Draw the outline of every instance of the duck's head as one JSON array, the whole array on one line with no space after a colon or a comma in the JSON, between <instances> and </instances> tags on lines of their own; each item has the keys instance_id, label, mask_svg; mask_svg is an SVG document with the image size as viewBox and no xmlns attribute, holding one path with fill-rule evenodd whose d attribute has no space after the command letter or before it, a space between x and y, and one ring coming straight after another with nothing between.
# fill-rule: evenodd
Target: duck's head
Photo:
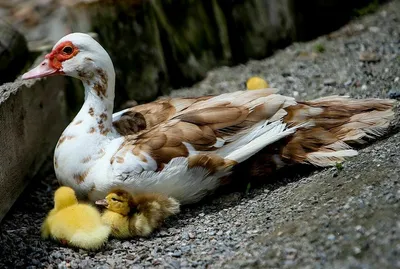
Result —
<instances>
[{"instance_id":1,"label":"duck's head","mask_svg":"<svg viewBox=\"0 0 400 269\"><path fill-rule=\"evenodd\" d=\"M69 187L63 186L59 188L55 191L54 198L54 207L57 211L62 209L78 203L74 190Z\"/></svg>"},{"instance_id":2,"label":"duck's head","mask_svg":"<svg viewBox=\"0 0 400 269\"><path fill-rule=\"evenodd\" d=\"M26 73L22 77L22 79L42 78L54 75L64 75L74 77L80 79L85 84L91 85L93 87L101 83L105 91L109 85L110 80L114 80L115 74L112 62L108 54L100 44L89 35L82 33L72 33L61 38L54 46L52 50L39 65Z\"/></svg>"},{"instance_id":3,"label":"duck's head","mask_svg":"<svg viewBox=\"0 0 400 269\"><path fill-rule=\"evenodd\" d=\"M107 198L100 200L96 201L96 204L99 205L106 207L108 210L124 215L128 215L132 208L132 198L130 194L125 191L119 190L111 192L105 197Z\"/></svg>"}]
</instances>

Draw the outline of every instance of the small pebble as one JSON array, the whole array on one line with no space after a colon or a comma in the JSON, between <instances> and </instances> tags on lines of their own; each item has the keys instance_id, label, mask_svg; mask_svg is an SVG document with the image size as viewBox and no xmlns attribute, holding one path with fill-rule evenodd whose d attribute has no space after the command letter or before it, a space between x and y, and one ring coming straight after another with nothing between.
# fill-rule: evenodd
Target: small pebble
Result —
<instances>
[{"instance_id":1,"label":"small pebble","mask_svg":"<svg viewBox=\"0 0 400 269\"><path fill-rule=\"evenodd\" d=\"M369 26L369 31L374 33L378 33L380 30L380 28L375 26L371 26L370 28Z\"/></svg>"},{"instance_id":2,"label":"small pebble","mask_svg":"<svg viewBox=\"0 0 400 269\"><path fill-rule=\"evenodd\" d=\"M367 51L362 51L359 56L359 60L363 62L376 62L380 61L380 58L376 53Z\"/></svg>"},{"instance_id":3,"label":"small pebble","mask_svg":"<svg viewBox=\"0 0 400 269\"><path fill-rule=\"evenodd\" d=\"M189 246L183 246L179 249L181 249L181 251L185 253L190 251L191 247Z\"/></svg>"},{"instance_id":4,"label":"small pebble","mask_svg":"<svg viewBox=\"0 0 400 269\"><path fill-rule=\"evenodd\" d=\"M192 239L196 238L196 234L192 232L189 232L188 235L190 239Z\"/></svg>"},{"instance_id":5,"label":"small pebble","mask_svg":"<svg viewBox=\"0 0 400 269\"><path fill-rule=\"evenodd\" d=\"M361 249L358 247L353 247L354 254L356 254L356 255L361 253Z\"/></svg>"},{"instance_id":6,"label":"small pebble","mask_svg":"<svg viewBox=\"0 0 400 269\"><path fill-rule=\"evenodd\" d=\"M159 235L163 237L170 235L169 234L167 231L163 230L159 232Z\"/></svg>"},{"instance_id":7,"label":"small pebble","mask_svg":"<svg viewBox=\"0 0 400 269\"><path fill-rule=\"evenodd\" d=\"M328 78L329 79L325 79L323 83L325 86L332 86L336 85L336 81L334 79Z\"/></svg>"},{"instance_id":8,"label":"small pebble","mask_svg":"<svg viewBox=\"0 0 400 269\"><path fill-rule=\"evenodd\" d=\"M327 238L328 240L332 241L336 239L335 235L331 234L329 234Z\"/></svg>"},{"instance_id":9,"label":"small pebble","mask_svg":"<svg viewBox=\"0 0 400 269\"><path fill-rule=\"evenodd\" d=\"M355 228L356 231L363 234L365 231L365 230L361 225L357 225Z\"/></svg>"},{"instance_id":10,"label":"small pebble","mask_svg":"<svg viewBox=\"0 0 400 269\"><path fill-rule=\"evenodd\" d=\"M182 252L180 251L176 251L172 253L171 256L176 257L180 257L182 254Z\"/></svg>"},{"instance_id":11,"label":"small pebble","mask_svg":"<svg viewBox=\"0 0 400 269\"><path fill-rule=\"evenodd\" d=\"M182 240L189 240L190 238L188 234L189 233L184 232L183 234L182 232Z\"/></svg>"},{"instance_id":12,"label":"small pebble","mask_svg":"<svg viewBox=\"0 0 400 269\"><path fill-rule=\"evenodd\" d=\"M398 89L391 89L388 93L387 95L389 97L387 98L396 99L400 98L400 88Z\"/></svg>"},{"instance_id":13,"label":"small pebble","mask_svg":"<svg viewBox=\"0 0 400 269\"><path fill-rule=\"evenodd\" d=\"M344 84L345 87L348 87L352 85L353 81L351 80L347 80Z\"/></svg>"},{"instance_id":14,"label":"small pebble","mask_svg":"<svg viewBox=\"0 0 400 269\"><path fill-rule=\"evenodd\" d=\"M285 251L286 257L286 259L290 260L294 260L296 257L297 253L297 249L291 248L285 248L284 253Z\"/></svg>"},{"instance_id":15,"label":"small pebble","mask_svg":"<svg viewBox=\"0 0 400 269\"><path fill-rule=\"evenodd\" d=\"M57 265L58 269L67 269L67 263L64 261L63 261Z\"/></svg>"}]
</instances>

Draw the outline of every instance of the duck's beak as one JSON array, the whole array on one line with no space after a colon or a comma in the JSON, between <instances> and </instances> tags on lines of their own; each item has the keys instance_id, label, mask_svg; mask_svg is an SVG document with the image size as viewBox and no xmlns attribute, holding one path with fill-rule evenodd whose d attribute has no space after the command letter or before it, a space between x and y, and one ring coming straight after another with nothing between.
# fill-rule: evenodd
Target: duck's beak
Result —
<instances>
[{"instance_id":1,"label":"duck's beak","mask_svg":"<svg viewBox=\"0 0 400 269\"><path fill-rule=\"evenodd\" d=\"M36 67L22 75L22 79L27 79L40 78L61 73L60 71L50 66L49 61L50 60L46 59L43 61Z\"/></svg>"},{"instance_id":2,"label":"duck's beak","mask_svg":"<svg viewBox=\"0 0 400 269\"><path fill-rule=\"evenodd\" d=\"M105 206L105 207L108 206L108 203L106 199L101 199L103 200L97 200L95 203L96 205Z\"/></svg>"}]
</instances>

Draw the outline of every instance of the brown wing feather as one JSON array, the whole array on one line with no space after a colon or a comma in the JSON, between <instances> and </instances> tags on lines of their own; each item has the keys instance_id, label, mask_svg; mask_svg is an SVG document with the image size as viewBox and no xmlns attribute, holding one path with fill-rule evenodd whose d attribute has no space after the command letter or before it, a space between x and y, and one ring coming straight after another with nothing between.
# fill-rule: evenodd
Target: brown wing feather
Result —
<instances>
[{"instance_id":1,"label":"brown wing feather","mask_svg":"<svg viewBox=\"0 0 400 269\"><path fill-rule=\"evenodd\" d=\"M145 118L141 113L133 111L128 111L121 115L121 116L119 120L113 122L113 125L119 134L123 135L123 136L132 134L137 133L147 128L147 124Z\"/></svg>"},{"instance_id":2,"label":"brown wing feather","mask_svg":"<svg viewBox=\"0 0 400 269\"><path fill-rule=\"evenodd\" d=\"M174 104L173 108L173 113L168 113L168 119L134 136L126 136L126 139L118 155L122 152L131 150L134 154L143 160L147 159L142 154L146 153L156 160L157 164L161 168L172 159L178 157L188 157L190 148L203 152L210 152L205 154L212 154L218 138L228 143L230 142L229 138L238 134L248 127L253 125L266 117L274 114L272 110L280 110L286 98L274 98L280 102L278 105L272 103L268 106L263 102L257 102L258 99L271 95L274 91L270 91L252 92L247 92L243 93L245 100L237 100L238 92L229 99L230 95L224 95L221 97L216 97L210 100L211 97L195 99L174 99L166 101L168 105ZM144 113L150 109L138 106L133 108L137 112ZM206 163L218 164L218 161L210 161ZM203 165L203 161L191 161ZM216 160L215 156L209 160ZM146 124L148 121L145 114ZM178 114L177 106L180 110Z\"/></svg>"},{"instance_id":3,"label":"brown wing feather","mask_svg":"<svg viewBox=\"0 0 400 269\"><path fill-rule=\"evenodd\" d=\"M150 130L142 134L127 137L119 152L123 151L126 152L130 150L137 156L144 160L143 153L146 153L152 157L157 163L160 168L174 158L179 157L188 157L189 153L188 149L184 143L189 143L197 150L208 150L216 141L216 137L209 128L203 126L199 127L192 123L173 120L157 126Z\"/></svg>"},{"instance_id":4,"label":"brown wing feather","mask_svg":"<svg viewBox=\"0 0 400 269\"><path fill-rule=\"evenodd\" d=\"M287 144L282 146L281 157L287 160L301 163L308 162L321 166L332 165L345 159L339 153L335 156L329 153L337 152L350 149L349 144L363 143L363 138L379 137L389 125L394 114L392 110L393 104L392 100L372 99L357 100L339 96L332 96L305 102L300 102L296 105L286 108L287 114L284 118L284 121L290 124L298 124L306 120L310 120L314 123L315 127L307 130L300 129L290 138ZM319 159L314 158L315 153L319 154Z\"/></svg>"},{"instance_id":5,"label":"brown wing feather","mask_svg":"<svg viewBox=\"0 0 400 269\"><path fill-rule=\"evenodd\" d=\"M159 124L163 123L172 118L178 113L197 102L203 101L212 98L211 97L191 98L186 98L164 99L145 104L140 105L130 108L125 112L121 116L118 120L114 121L113 125L117 132L123 136L132 135L144 130L148 130Z\"/></svg>"},{"instance_id":6,"label":"brown wing feather","mask_svg":"<svg viewBox=\"0 0 400 269\"><path fill-rule=\"evenodd\" d=\"M298 162L307 162L322 166L331 165L354 153L346 143L360 143L364 137L379 137L388 126L393 116L392 106L393 102L379 99L357 100L337 96L333 96L305 102L295 102L293 98L283 96L275 94L273 90L268 89L257 91L238 92L212 97L162 100L145 105L134 107L132 111L142 114L146 122L146 129L135 135L126 136L125 141L118 152L118 157L128 150L146 162L145 152L154 158L160 170L172 159L178 157L191 157L190 166L200 165L208 168L223 162L215 156L216 142L231 143L251 129L254 124L266 119L270 121L282 120L289 125L297 125L306 122L314 122L314 127L300 128L292 135L273 145L278 149L264 151L265 157L271 159L268 163L270 169L289 163ZM198 151L201 157L189 156L192 148Z\"/></svg>"}]
</instances>

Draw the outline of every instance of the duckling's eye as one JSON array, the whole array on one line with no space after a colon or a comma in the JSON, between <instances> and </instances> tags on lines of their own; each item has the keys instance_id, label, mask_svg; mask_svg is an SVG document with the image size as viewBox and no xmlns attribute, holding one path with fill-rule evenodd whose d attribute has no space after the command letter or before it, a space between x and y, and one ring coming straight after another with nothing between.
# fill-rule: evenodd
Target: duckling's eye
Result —
<instances>
[{"instance_id":1,"label":"duckling's eye","mask_svg":"<svg viewBox=\"0 0 400 269\"><path fill-rule=\"evenodd\" d=\"M117 201L119 200L113 197L110 199L113 201Z\"/></svg>"},{"instance_id":2,"label":"duckling's eye","mask_svg":"<svg viewBox=\"0 0 400 269\"><path fill-rule=\"evenodd\" d=\"M73 48L69 46L66 46L62 49L63 53L70 55L68 54L72 54L73 50Z\"/></svg>"}]
</instances>

